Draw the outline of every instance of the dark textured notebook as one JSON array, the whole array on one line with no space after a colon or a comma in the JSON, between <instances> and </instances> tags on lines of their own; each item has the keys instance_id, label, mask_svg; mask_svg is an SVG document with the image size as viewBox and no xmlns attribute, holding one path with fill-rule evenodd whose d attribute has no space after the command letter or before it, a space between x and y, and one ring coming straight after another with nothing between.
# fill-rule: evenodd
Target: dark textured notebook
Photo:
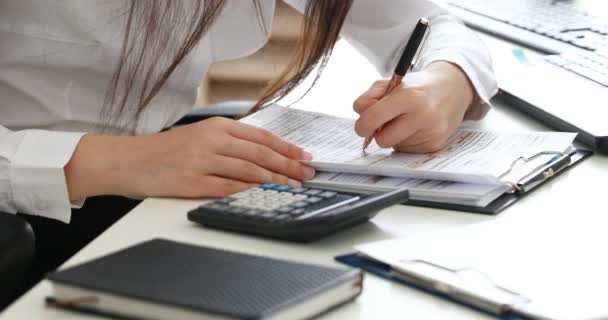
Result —
<instances>
[{"instance_id":1,"label":"dark textured notebook","mask_svg":"<svg viewBox=\"0 0 608 320\"><path fill-rule=\"evenodd\" d=\"M156 239L140 244L74 267L51 274L48 278L52 281L55 289L54 305L75 309L79 311L92 312L124 318L151 319L206 319L210 318L249 319L305 319L321 313L356 297L362 289L362 275L361 271L330 268L292 262L207 248L160 239Z\"/></svg>"}]
</instances>

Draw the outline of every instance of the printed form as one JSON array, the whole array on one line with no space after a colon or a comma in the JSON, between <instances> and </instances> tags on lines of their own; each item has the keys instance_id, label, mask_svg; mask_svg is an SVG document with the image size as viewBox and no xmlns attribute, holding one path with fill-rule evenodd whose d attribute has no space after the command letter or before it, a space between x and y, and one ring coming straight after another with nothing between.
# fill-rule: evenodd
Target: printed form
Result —
<instances>
[{"instance_id":1,"label":"printed form","mask_svg":"<svg viewBox=\"0 0 608 320\"><path fill-rule=\"evenodd\" d=\"M447 146L438 152L425 154L402 153L389 149L380 148L377 144L372 143L365 154L362 150L363 138L357 136L354 130L355 120L335 117L323 114L288 108L274 105L241 120L246 123L267 129L289 141L313 152L314 158L309 164L321 171L388 176L392 177L443 180L485 184L504 184L499 178L508 172L521 156L529 158L544 151L557 152L566 152L571 146L576 134L572 133L546 132L507 133L460 129L449 138ZM547 163L554 155L548 154L534 160L539 163Z\"/></svg>"},{"instance_id":2,"label":"printed form","mask_svg":"<svg viewBox=\"0 0 608 320\"><path fill-rule=\"evenodd\" d=\"M319 172L314 179L306 182L305 186L332 189L345 192L365 193L385 192L401 188L408 188L410 192L410 198L416 200L457 204L463 205L484 207L505 193L511 190L511 186L506 184L497 185L466 183L438 180L429 180L409 178L400 178L366 175L343 173Z\"/></svg>"}]
</instances>

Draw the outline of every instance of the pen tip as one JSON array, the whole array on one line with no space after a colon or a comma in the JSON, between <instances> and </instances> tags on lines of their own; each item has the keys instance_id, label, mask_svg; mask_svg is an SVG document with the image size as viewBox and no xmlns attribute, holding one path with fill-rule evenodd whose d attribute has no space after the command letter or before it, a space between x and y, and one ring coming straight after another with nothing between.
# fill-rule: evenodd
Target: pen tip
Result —
<instances>
[{"instance_id":1,"label":"pen tip","mask_svg":"<svg viewBox=\"0 0 608 320\"><path fill-rule=\"evenodd\" d=\"M363 148L362 149L363 153L366 153L366 150L369 145L371 142L372 138L370 137L366 137L363 144Z\"/></svg>"}]
</instances>

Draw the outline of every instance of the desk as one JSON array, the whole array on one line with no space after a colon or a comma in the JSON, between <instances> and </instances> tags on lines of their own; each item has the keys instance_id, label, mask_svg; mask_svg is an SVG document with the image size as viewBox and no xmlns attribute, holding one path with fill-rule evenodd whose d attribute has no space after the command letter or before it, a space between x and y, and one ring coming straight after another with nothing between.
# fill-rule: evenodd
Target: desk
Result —
<instances>
[{"instance_id":1,"label":"desk","mask_svg":"<svg viewBox=\"0 0 608 320\"><path fill-rule=\"evenodd\" d=\"M70 266L151 238L162 237L195 244L331 266L339 266L332 258L336 255L351 252L354 245L365 242L410 236L498 219L515 228L519 224L537 224L540 237L544 228L560 225L571 226L573 236L584 231L587 224L608 223L605 207L607 194L602 185L608 182L608 157L595 156L536 191L496 217L433 209L403 206L394 206L383 211L371 222L311 244L295 244L251 237L202 228L186 220L186 212L200 204L200 200L149 199L145 201L72 258L63 267ZM362 295L354 302L325 315L322 319L491 319L489 317L456 304L450 303L413 289L367 274ZM83 315L44 308L44 297L52 293L49 281L43 281L10 307L0 316L0 320L11 319L84 319ZM329 104L350 106L350 102L359 91L368 86L368 81L353 84L347 88L341 83L342 87L328 91L326 84L333 76L350 75L343 70L363 61L355 58L343 64L330 65L318 91L314 91L301 104L309 103L312 107L328 106L327 102L314 105L314 100L331 92L334 100L338 90L344 101L332 100ZM483 122L468 125L484 129L501 130L544 130L542 126L496 102L494 108ZM336 56L352 54L348 45L342 44L336 49ZM374 73L367 67L361 67L359 72ZM344 107L340 113L351 114L350 107Z\"/></svg>"}]
</instances>

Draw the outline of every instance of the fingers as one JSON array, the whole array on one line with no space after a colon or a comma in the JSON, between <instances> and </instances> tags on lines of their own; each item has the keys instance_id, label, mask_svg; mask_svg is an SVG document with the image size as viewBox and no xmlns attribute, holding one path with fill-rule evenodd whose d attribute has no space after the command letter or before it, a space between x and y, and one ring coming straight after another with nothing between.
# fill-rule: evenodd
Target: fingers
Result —
<instances>
[{"instance_id":1,"label":"fingers","mask_svg":"<svg viewBox=\"0 0 608 320\"><path fill-rule=\"evenodd\" d=\"M392 94L377 102L373 107L369 108L362 113L355 124L355 130L358 135L364 137L372 136L375 132L391 121L399 116L403 115L416 114L422 106L420 102L414 97L410 97L410 95L407 91L406 93Z\"/></svg>"},{"instance_id":2,"label":"fingers","mask_svg":"<svg viewBox=\"0 0 608 320\"><path fill-rule=\"evenodd\" d=\"M385 95L387 86L388 86L388 81L383 80L381 81L377 81L364 93L360 96L354 101L353 106L354 111L359 114L363 113L366 109L370 107L376 103Z\"/></svg>"},{"instance_id":3,"label":"fingers","mask_svg":"<svg viewBox=\"0 0 608 320\"><path fill-rule=\"evenodd\" d=\"M219 154L227 157L240 159L256 165L291 179L303 181L312 179L316 173L314 169L284 155L279 153L265 145L239 139L235 139L231 142L231 146L220 151ZM260 182L270 182L270 180L266 181L254 180ZM288 183L285 179L282 183Z\"/></svg>"},{"instance_id":4,"label":"fingers","mask_svg":"<svg viewBox=\"0 0 608 320\"><path fill-rule=\"evenodd\" d=\"M278 173L273 172L263 167L249 161L236 158L220 156L220 157L212 159L215 164L220 164L212 171L218 176L238 180L245 182L261 184L265 183L288 184L295 187L300 187L301 183L286 176Z\"/></svg>"},{"instance_id":5,"label":"fingers","mask_svg":"<svg viewBox=\"0 0 608 320\"><path fill-rule=\"evenodd\" d=\"M399 145L394 148L399 152L420 153L433 153L439 151L444 147L444 143L440 143L436 141L428 141L424 142L414 145L403 145L405 146Z\"/></svg>"},{"instance_id":6,"label":"fingers","mask_svg":"<svg viewBox=\"0 0 608 320\"><path fill-rule=\"evenodd\" d=\"M447 138L434 135L426 135L420 131L413 135L409 138L398 144L394 146L395 150L402 152L423 153L429 153L436 152L442 149L445 145L447 141Z\"/></svg>"},{"instance_id":7,"label":"fingers","mask_svg":"<svg viewBox=\"0 0 608 320\"><path fill-rule=\"evenodd\" d=\"M282 155L289 158L299 160L312 160L312 155L301 148L283 139L267 130L239 122L235 122L235 125L230 128L229 133L234 137L252 142L261 145L265 146Z\"/></svg>"},{"instance_id":8,"label":"fingers","mask_svg":"<svg viewBox=\"0 0 608 320\"><path fill-rule=\"evenodd\" d=\"M419 132L419 117L415 115L401 115L386 124L380 131L376 133L375 138L376 142L380 147L385 148L395 147L395 146L404 141L408 141L409 138Z\"/></svg>"}]
</instances>

